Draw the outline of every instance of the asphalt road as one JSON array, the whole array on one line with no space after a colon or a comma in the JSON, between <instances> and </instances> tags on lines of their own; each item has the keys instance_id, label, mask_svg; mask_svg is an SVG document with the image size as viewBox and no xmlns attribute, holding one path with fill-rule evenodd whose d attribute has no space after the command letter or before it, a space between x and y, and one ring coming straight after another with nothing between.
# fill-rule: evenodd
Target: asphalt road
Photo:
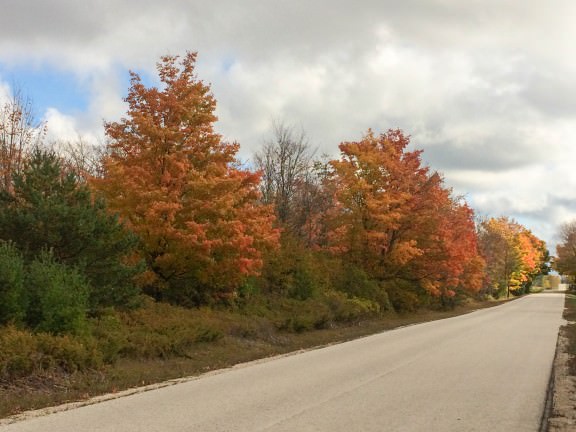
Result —
<instances>
[{"instance_id":1,"label":"asphalt road","mask_svg":"<svg viewBox=\"0 0 576 432\"><path fill-rule=\"evenodd\" d=\"M247 431L347 431L486 431L538 431L564 302L564 294L537 294L496 307L445 320L406 327L342 344L267 361L234 368L184 383L80 408L36 418L1 427L2 432L155 431Z\"/></svg>"}]
</instances>

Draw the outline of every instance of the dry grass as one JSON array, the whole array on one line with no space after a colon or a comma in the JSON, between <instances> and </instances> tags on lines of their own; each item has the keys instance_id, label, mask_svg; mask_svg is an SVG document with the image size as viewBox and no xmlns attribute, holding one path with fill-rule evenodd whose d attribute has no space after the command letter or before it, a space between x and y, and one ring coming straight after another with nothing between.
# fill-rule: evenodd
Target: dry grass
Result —
<instances>
[{"instance_id":1,"label":"dry grass","mask_svg":"<svg viewBox=\"0 0 576 432\"><path fill-rule=\"evenodd\" d=\"M570 355L571 356L569 365L570 369L570 373L572 376L576 376L576 294L567 294L565 300L565 307L563 316L567 323L562 329L564 336L568 339L569 343L567 348Z\"/></svg>"},{"instance_id":2,"label":"dry grass","mask_svg":"<svg viewBox=\"0 0 576 432\"><path fill-rule=\"evenodd\" d=\"M25 411L70 402L181 377L192 376L244 362L299 350L341 342L407 325L446 318L503 303L492 301L481 302L471 301L451 311L424 311L403 315L394 314L349 325L297 333L283 331L261 319L244 317L233 319L230 315L207 311L202 311L202 317L208 324L206 332L195 332L197 339L188 341L175 349L182 355L151 355L150 346L137 349L137 343L143 343L145 336L136 332L131 346L136 355L119 356L116 361L97 370L72 371L56 370L0 383L0 417L5 417ZM162 336L167 327L181 332L182 326L179 322L187 319L182 311L177 311L179 319L167 316L164 323L155 323L155 338ZM140 323L132 324L139 328L149 326L149 320L142 319ZM144 312L130 318L138 322ZM172 346L168 343L160 346Z\"/></svg>"}]
</instances>

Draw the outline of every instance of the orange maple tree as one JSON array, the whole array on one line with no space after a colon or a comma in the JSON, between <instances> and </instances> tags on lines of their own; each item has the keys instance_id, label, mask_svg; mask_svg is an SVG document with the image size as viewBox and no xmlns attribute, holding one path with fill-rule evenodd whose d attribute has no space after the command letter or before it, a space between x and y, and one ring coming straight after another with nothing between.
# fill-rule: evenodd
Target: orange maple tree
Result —
<instances>
[{"instance_id":1,"label":"orange maple tree","mask_svg":"<svg viewBox=\"0 0 576 432\"><path fill-rule=\"evenodd\" d=\"M412 234L417 240L423 253L417 257L410 266L411 271L420 279L424 288L432 294L448 297L452 297L460 290L471 292L476 292L480 290L483 284L485 263L479 252L473 212L466 203L459 199L451 196L451 191L443 187L440 179L434 174L431 180L436 179L432 190L428 191L425 203L425 209L417 220L424 222L413 226Z\"/></svg>"},{"instance_id":2,"label":"orange maple tree","mask_svg":"<svg viewBox=\"0 0 576 432\"><path fill-rule=\"evenodd\" d=\"M518 246L520 250L521 261L523 268L523 272L524 274L522 280L527 281L540 272L545 255L545 243L534 235L531 231L523 227L523 228L518 235Z\"/></svg>"},{"instance_id":3,"label":"orange maple tree","mask_svg":"<svg viewBox=\"0 0 576 432\"><path fill-rule=\"evenodd\" d=\"M463 287L472 291L479 290L483 265L478 255L472 212L468 206L451 197L451 192L444 187L440 174L430 172L421 163L421 151L406 151L410 139L399 130L391 130L384 134L376 135L370 130L361 141L340 144L341 158L332 162L336 206L331 211L328 245L332 251L345 255L349 260L362 267L374 278L381 280L398 278L415 282L432 295L453 295L455 287Z\"/></svg>"},{"instance_id":4,"label":"orange maple tree","mask_svg":"<svg viewBox=\"0 0 576 432\"><path fill-rule=\"evenodd\" d=\"M149 269L140 279L148 293L160 299L166 298L183 303L199 304L211 298L233 295L246 276L257 274L262 266L262 250L277 244L278 233L272 226L274 216L271 208L258 203L260 174L239 168L235 160L238 144L225 142L213 129L216 102L207 85L197 79L194 69L197 53L189 53L180 60L177 56L164 56L157 66L161 87L146 87L138 74L131 72L131 85L126 100L128 107L127 116L119 121L104 124L109 139L109 155L103 160L104 176L92 179L92 184L105 195L112 210L118 212L141 239L141 251Z\"/></svg>"},{"instance_id":5,"label":"orange maple tree","mask_svg":"<svg viewBox=\"0 0 576 432\"><path fill-rule=\"evenodd\" d=\"M331 162L334 174L336 205L332 210L331 229L328 239L329 245L332 250L346 253L349 259L361 265L373 275L382 277L392 272L421 253L412 239L401 236L404 220L411 208L416 206L414 191L426 180L426 169L420 166L420 152L405 153L404 148L409 141L398 131L390 131L385 135L377 136L370 130L362 141L356 142L345 142L340 145L341 159Z\"/></svg>"}]
</instances>

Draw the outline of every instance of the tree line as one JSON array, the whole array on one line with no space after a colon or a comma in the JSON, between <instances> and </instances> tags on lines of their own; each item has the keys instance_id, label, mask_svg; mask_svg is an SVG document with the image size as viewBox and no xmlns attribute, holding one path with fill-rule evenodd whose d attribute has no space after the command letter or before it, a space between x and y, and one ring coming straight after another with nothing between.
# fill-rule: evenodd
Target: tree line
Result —
<instances>
[{"instance_id":1,"label":"tree line","mask_svg":"<svg viewBox=\"0 0 576 432\"><path fill-rule=\"evenodd\" d=\"M556 257L554 261L554 266L557 271L567 277L567 279L573 289L576 282L576 220L573 220L562 225L559 232L560 242L557 246L556 251Z\"/></svg>"},{"instance_id":2,"label":"tree line","mask_svg":"<svg viewBox=\"0 0 576 432\"><path fill-rule=\"evenodd\" d=\"M379 313L387 310L410 311L429 306L451 307L466 296L500 296L527 292L534 277L547 269L548 254L544 243L523 226L506 217L477 220L472 209L444 183L443 175L422 164L421 150L409 150L410 137L400 130L367 131L360 140L340 143L338 158L318 157L303 133L282 123L275 124L274 136L254 155L253 169L239 163L236 157L240 144L227 142L214 130L216 101L209 88L195 74L196 53L162 57L157 66L159 86L146 86L138 74L132 72L125 117L105 124L106 146L91 154L84 145L70 146L67 155L43 144L43 126L33 122L29 104L19 96L4 104L0 112L0 324L13 323L53 333L82 332L87 318L110 308L136 308L143 297L187 307L207 305L233 307L261 299L317 300L328 307Z\"/></svg>"}]
</instances>

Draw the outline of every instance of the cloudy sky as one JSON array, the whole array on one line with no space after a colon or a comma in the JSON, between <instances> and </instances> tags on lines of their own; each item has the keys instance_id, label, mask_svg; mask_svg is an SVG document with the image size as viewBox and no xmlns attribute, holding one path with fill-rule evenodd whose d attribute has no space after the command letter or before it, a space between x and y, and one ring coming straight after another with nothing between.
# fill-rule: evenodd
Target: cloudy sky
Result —
<instances>
[{"instance_id":1,"label":"cloudy sky","mask_svg":"<svg viewBox=\"0 0 576 432\"><path fill-rule=\"evenodd\" d=\"M0 95L18 87L33 100L37 117L47 121L51 138L99 140L103 134L102 121L119 119L126 109L123 100L129 83L128 69L139 72L147 82L154 83L155 65L161 55L198 51L197 76L211 85L218 104L218 132L242 145L240 157L247 161L271 134L271 120L278 119L303 129L318 152L336 155L340 141L360 139L368 127L378 131L399 127L412 136L413 147L423 149L425 163L444 174L447 184L466 198L479 215L514 217L553 247L558 224L576 218L576 3L572 0L211 0L130 1L126 0L3 0L0 18Z\"/></svg>"}]
</instances>

